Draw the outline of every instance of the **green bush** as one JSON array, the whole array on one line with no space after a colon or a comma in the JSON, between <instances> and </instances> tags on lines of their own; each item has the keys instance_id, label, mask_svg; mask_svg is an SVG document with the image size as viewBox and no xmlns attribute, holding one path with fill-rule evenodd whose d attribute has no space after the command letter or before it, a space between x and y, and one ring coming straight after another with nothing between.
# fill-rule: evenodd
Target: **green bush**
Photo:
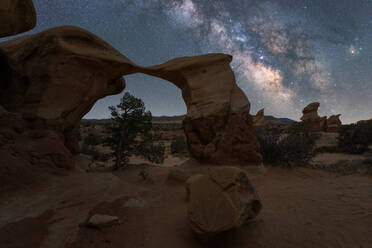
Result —
<instances>
[{"instance_id":1,"label":"green bush","mask_svg":"<svg viewBox=\"0 0 372 248\"><path fill-rule=\"evenodd\" d=\"M368 145L372 143L372 130L371 125L359 124L350 124L352 125L343 126L340 132L339 139L338 138L339 146L340 150L347 153L356 154L362 154L368 150Z\"/></svg>"},{"instance_id":2,"label":"green bush","mask_svg":"<svg viewBox=\"0 0 372 248\"><path fill-rule=\"evenodd\" d=\"M174 136L171 142L171 146L170 146L172 155L173 154L183 154L187 153L187 145L183 136Z\"/></svg>"}]
</instances>

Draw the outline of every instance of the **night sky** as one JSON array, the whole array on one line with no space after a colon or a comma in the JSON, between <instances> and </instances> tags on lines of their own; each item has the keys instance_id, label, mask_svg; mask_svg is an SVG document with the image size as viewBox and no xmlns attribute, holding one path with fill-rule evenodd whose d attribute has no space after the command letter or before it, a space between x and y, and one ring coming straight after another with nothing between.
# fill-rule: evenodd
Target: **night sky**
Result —
<instances>
[{"instance_id":1,"label":"night sky","mask_svg":"<svg viewBox=\"0 0 372 248\"><path fill-rule=\"evenodd\" d=\"M234 56L232 66L235 72L238 84L248 96L252 106L251 113L255 114L260 108L265 108L265 113L279 117L286 117L298 120L301 116L302 108L315 100L321 103L319 111L320 115L342 114L341 119L345 123L372 118L372 0L33 0L39 17L37 27L29 33L39 32L48 28L64 25L80 26L94 33L108 42L134 62L144 66L162 63L176 57L196 55L215 52L232 54ZM127 86L126 90L141 98L153 115L170 115L185 114L186 108L179 89L163 80L143 75L126 76ZM109 116L108 106L118 103L120 94L100 100L85 118L105 118Z\"/></svg>"}]
</instances>

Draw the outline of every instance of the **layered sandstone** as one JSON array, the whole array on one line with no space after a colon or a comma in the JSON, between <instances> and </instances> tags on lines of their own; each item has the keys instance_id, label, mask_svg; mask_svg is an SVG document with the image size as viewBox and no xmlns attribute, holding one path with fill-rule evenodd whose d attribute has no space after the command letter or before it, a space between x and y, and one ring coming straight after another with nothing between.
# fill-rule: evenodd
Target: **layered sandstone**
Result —
<instances>
[{"instance_id":1,"label":"layered sandstone","mask_svg":"<svg viewBox=\"0 0 372 248\"><path fill-rule=\"evenodd\" d=\"M0 92L0 102L8 111L26 114L33 114L39 117L50 120L62 120L65 129L72 129L92 107L97 100L106 96L120 93L126 87L122 76L131 72L133 67L133 63L104 41L91 33L80 28L66 26L50 29L37 34L20 37L0 44L0 50L7 59L8 69L1 78L8 78L7 82L2 85Z\"/></svg>"},{"instance_id":2,"label":"layered sandstone","mask_svg":"<svg viewBox=\"0 0 372 248\"><path fill-rule=\"evenodd\" d=\"M126 87L122 75L132 72L133 65L128 59L101 39L85 30L75 27L59 27L36 34L20 37L0 44L0 62L2 66L1 74L0 103L4 113L1 117L0 124L4 138L2 144L0 153L8 153L1 158L9 165L15 164L34 165L41 167L57 167L70 168L74 166L72 153L80 152L77 141L73 134L73 129L77 126L81 119L92 107L97 100L106 96L119 93Z\"/></svg>"},{"instance_id":3,"label":"layered sandstone","mask_svg":"<svg viewBox=\"0 0 372 248\"><path fill-rule=\"evenodd\" d=\"M336 115L334 115L330 116L327 120L327 132L331 132L336 133L340 132L342 125L342 123L339 117L342 115L340 114Z\"/></svg>"},{"instance_id":4,"label":"layered sandstone","mask_svg":"<svg viewBox=\"0 0 372 248\"><path fill-rule=\"evenodd\" d=\"M230 66L232 60L232 56L224 54L209 54L199 56L178 58L157 66L145 68L141 68L140 72L159 77L171 82L181 89L183 98L187 107L187 114L183 123L190 154L195 158L202 162L223 164L223 163L256 164L262 162L262 158L259 152L259 144L253 132L252 124L252 118L249 113L250 109L250 103L244 93L236 84L234 74Z\"/></svg>"},{"instance_id":5,"label":"layered sandstone","mask_svg":"<svg viewBox=\"0 0 372 248\"><path fill-rule=\"evenodd\" d=\"M36 23L36 14L32 0L0 0L0 37L4 37L13 35L25 32L35 27Z\"/></svg>"},{"instance_id":6,"label":"layered sandstone","mask_svg":"<svg viewBox=\"0 0 372 248\"><path fill-rule=\"evenodd\" d=\"M320 105L320 103L319 102L315 102L306 106L302 111L303 115L301 119L307 129L312 132L317 132L326 131L327 117L320 117L318 114L318 109Z\"/></svg>"},{"instance_id":7,"label":"layered sandstone","mask_svg":"<svg viewBox=\"0 0 372 248\"><path fill-rule=\"evenodd\" d=\"M306 106L303 110L303 115L301 118L302 122L307 129L311 132L337 132L341 131L342 123L339 117L342 115L338 114L340 115L333 115L328 118L328 120L326 116L322 117L321 118L318 114L318 109L320 105L320 103L319 102L315 102Z\"/></svg>"}]
</instances>

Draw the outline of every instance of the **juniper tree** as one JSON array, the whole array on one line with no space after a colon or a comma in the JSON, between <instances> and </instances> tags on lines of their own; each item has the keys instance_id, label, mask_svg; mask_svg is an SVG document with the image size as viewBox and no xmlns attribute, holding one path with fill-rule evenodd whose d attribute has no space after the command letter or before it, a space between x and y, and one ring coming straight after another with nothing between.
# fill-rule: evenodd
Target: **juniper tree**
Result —
<instances>
[{"instance_id":1,"label":"juniper tree","mask_svg":"<svg viewBox=\"0 0 372 248\"><path fill-rule=\"evenodd\" d=\"M111 136L105 142L112 148L115 159L114 169L117 170L123 165L127 164L130 156L135 155L143 157L151 162L158 163L162 163L164 160L164 153L165 149L162 144L155 144L155 139L151 132L152 126L152 117L151 112L145 110L145 106L142 100L134 96L129 93L125 93L121 99L120 104L110 107L112 123L109 127Z\"/></svg>"}]
</instances>

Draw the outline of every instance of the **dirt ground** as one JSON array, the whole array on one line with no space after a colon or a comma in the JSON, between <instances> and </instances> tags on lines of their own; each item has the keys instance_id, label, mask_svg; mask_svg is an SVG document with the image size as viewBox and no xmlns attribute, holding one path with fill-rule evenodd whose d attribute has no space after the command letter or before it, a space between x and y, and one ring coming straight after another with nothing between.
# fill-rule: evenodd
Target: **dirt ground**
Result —
<instances>
[{"instance_id":1,"label":"dirt ground","mask_svg":"<svg viewBox=\"0 0 372 248\"><path fill-rule=\"evenodd\" d=\"M131 166L113 174L109 172L86 172L83 163L80 168L68 175L55 176L36 188L30 187L11 195L2 196L0 203L0 247L9 248L63 247L72 248L118 247L123 248L149 247L153 248L226 247L264 247L271 248L328 247L366 248L372 247L372 176L353 175L345 176L322 171L302 168L288 169L267 166L266 170L245 167L262 200L263 209L255 221L239 229L225 234L208 244L202 244L191 233L186 220L186 207L184 182L170 179L164 183L152 184L143 180L138 174L146 165ZM121 224L99 230L78 226L95 213L114 215L120 218ZM178 167L188 173L199 173L214 167L200 167L192 162L187 162ZM178 158L171 162L182 163ZM163 170L169 170L169 164Z\"/></svg>"}]
</instances>

